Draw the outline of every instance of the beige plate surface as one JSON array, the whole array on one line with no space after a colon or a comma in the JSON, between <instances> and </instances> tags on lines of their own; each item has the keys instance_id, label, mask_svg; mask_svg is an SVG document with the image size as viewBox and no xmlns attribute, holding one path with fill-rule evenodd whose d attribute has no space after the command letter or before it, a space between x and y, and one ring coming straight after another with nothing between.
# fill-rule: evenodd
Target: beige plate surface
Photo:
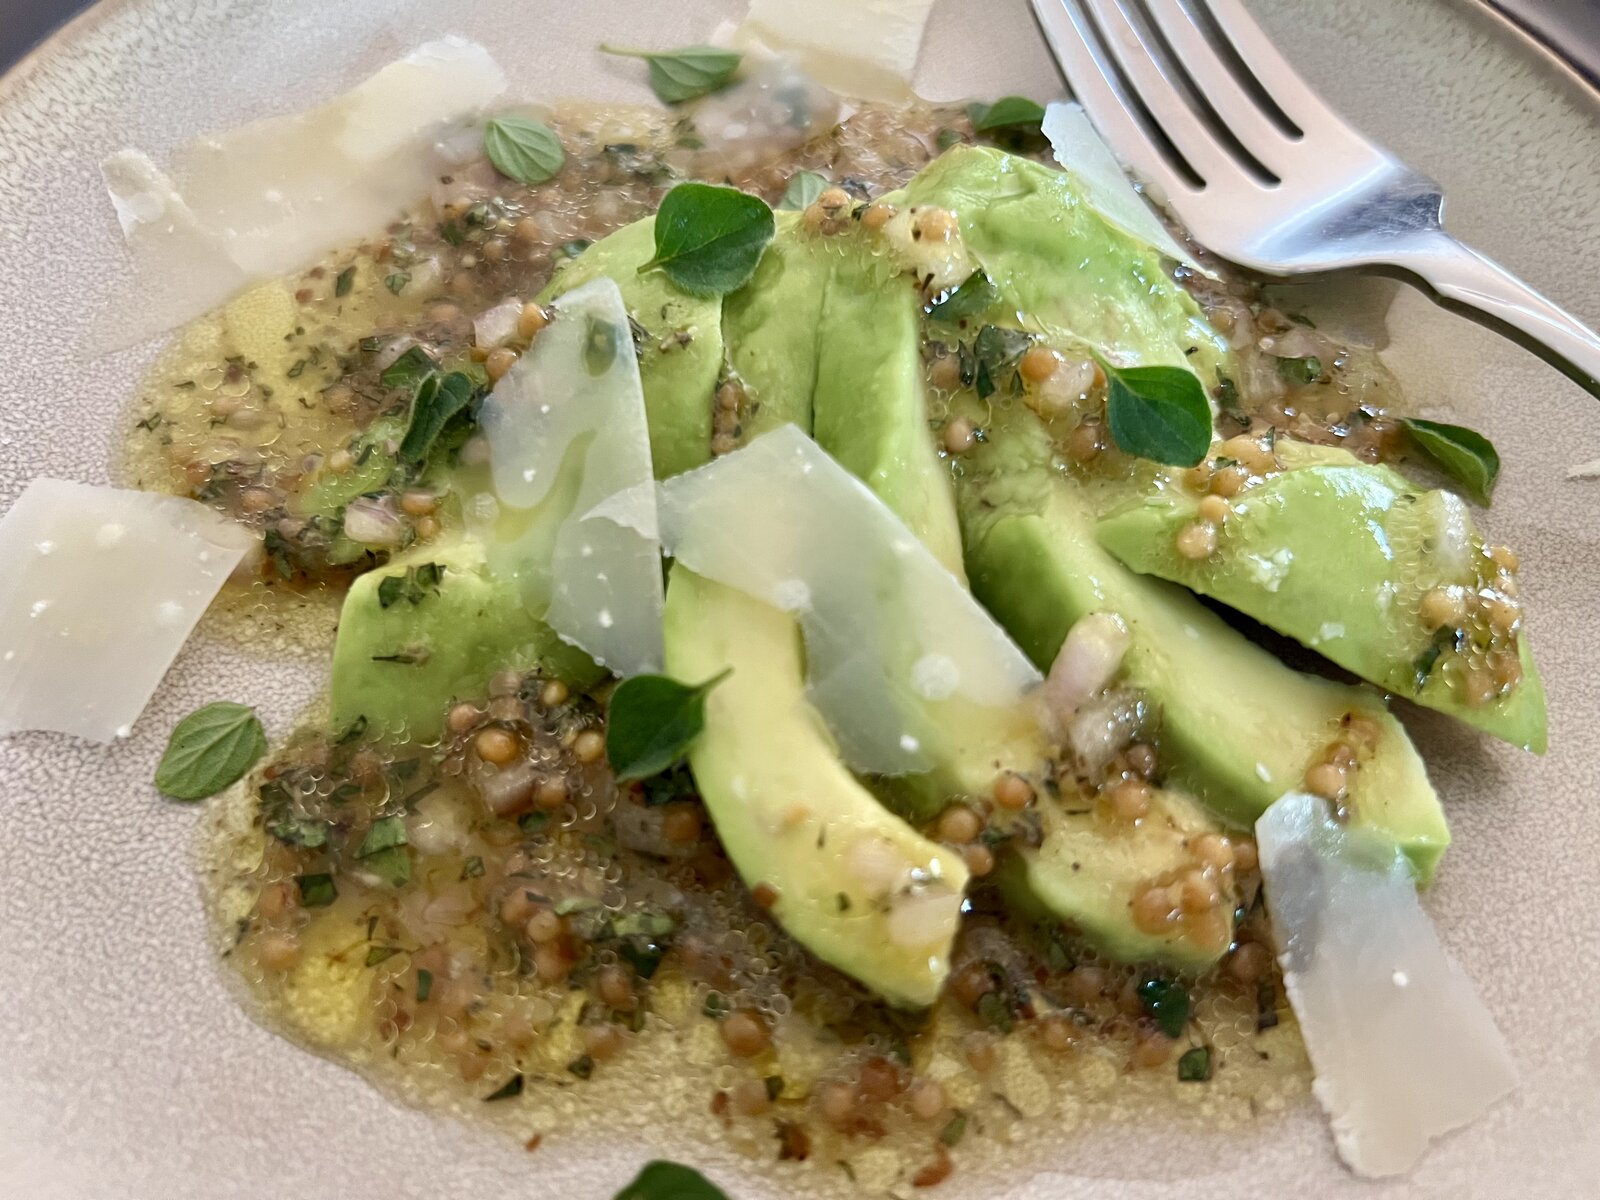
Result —
<instances>
[{"instance_id":1,"label":"beige plate surface","mask_svg":"<svg viewBox=\"0 0 1600 1200\"><path fill-rule=\"evenodd\" d=\"M537 1156L471 1129L392 1106L353 1075L294 1049L253 1025L227 996L207 951L189 854L195 813L159 800L147 782L174 718L208 699L250 699L280 732L320 682L320 662L274 663L202 635L187 648L129 742L103 749L44 734L0 743L0 1196L35 1200L558 1195L607 1198L645 1156L672 1153L710 1167L740 1200L777 1194L760 1172L704 1146L609 1144L603 1131L546 1146ZM1374 1187L1352 1180L1335 1161L1323 1122L1311 1106L1242 1135L1183 1135L1155 1126L1077 1135L1021 1153L1012 1178L956 1176L939 1195L1039 1197L1570 1197L1595 1195L1600 1170L1600 819L1600 519L1600 482L1567 482L1567 465L1600 457L1600 406L1533 358L1402 290L1391 315L1391 360L1423 410L1479 424L1497 441L1507 466L1489 528L1522 551L1533 633L1551 691L1553 752L1541 762L1420 720L1417 733L1455 824L1456 846L1428 903L1508 1035L1524 1078L1517 1098L1437 1149L1411 1181ZM325 0L110 0L56 38L0 86L0 509L36 474L103 481L119 415L151 349L88 362L74 347L122 262L117 227L98 181L97 160L130 142L160 153L185 137L323 98L424 39L454 31L491 45L521 95L646 99L636 68L590 51L603 34L646 45L676 45L706 34L733 1L377 0L332 5ZM1600 105L1488 19L1442 0L1265 0L1258 7L1291 56L1358 124L1447 185L1454 230L1595 322L1600 322ZM1060 85L1021 0L940 0L925 50L920 84L928 95L1056 94Z\"/></svg>"}]
</instances>

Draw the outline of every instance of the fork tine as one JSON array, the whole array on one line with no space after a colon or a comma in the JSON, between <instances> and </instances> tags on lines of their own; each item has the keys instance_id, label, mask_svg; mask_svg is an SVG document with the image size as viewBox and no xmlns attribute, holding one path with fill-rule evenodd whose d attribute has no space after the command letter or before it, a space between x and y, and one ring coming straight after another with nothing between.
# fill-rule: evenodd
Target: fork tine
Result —
<instances>
[{"instance_id":1,"label":"fork tine","mask_svg":"<svg viewBox=\"0 0 1600 1200\"><path fill-rule=\"evenodd\" d=\"M1240 174L1240 166L1219 144L1215 133L1202 122L1181 90L1146 44L1143 35L1124 6L1124 0L1084 0L1115 60L1152 119L1194 171L1208 183L1225 181Z\"/></svg>"},{"instance_id":2,"label":"fork tine","mask_svg":"<svg viewBox=\"0 0 1600 1200\"><path fill-rule=\"evenodd\" d=\"M1119 159L1146 183L1164 192L1167 197L1199 194L1192 181L1172 163L1134 113L1134 107L1111 63L1107 59L1076 0L1034 0L1033 6L1044 33L1065 73L1074 95Z\"/></svg>"},{"instance_id":3,"label":"fork tine","mask_svg":"<svg viewBox=\"0 0 1600 1200\"><path fill-rule=\"evenodd\" d=\"M1332 111L1281 53L1239 0L1192 0L1196 7L1207 11L1262 90L1296 126L1307 134L1339 133L1356 140L1363 140Z\"/></svg>"},{"instance_id":4,"label":"fork tine","mask_svg":"<svg viewBox=\"0 0 1600 1200\"><path fill-rule=\"evenodd\" d=\"M1147 12L1168 43L1181 68L1199 93L1242 146L1265 167L1282 178L1286 169L1286 154L1299 139L1291 136L1257 104L1229 64L1223 61L1212 42L1182 0L1145 0Z\"/></svg>"}]
</instances>

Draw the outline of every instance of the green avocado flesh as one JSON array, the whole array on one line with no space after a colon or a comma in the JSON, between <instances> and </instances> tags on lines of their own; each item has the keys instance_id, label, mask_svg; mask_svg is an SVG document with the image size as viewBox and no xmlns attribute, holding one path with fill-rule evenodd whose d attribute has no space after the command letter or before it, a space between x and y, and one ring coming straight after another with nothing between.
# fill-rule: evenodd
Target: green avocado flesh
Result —
<instances>
[{"instance_id":1,"label":"green avocado flesh","mask_svg":"<svg viewBox=\"0 0 1600 1200\"><path fill-rule=\"evenodd\" d=\"M1419 617L1422 596L1432 588L1454 586L1476 592L1484 583L1479 568L1485 561L1483 541L1472 527L1463 501L1448 492L1422 492L1388 467L1369 465L1340 450L1278 444L1288 469L1239 495L1219 532L1217 551L1201 561L1184 558L1176 549L1176 534L1195 519L1199 499L1177 487L1156 492L1100 521L1096 531L1101 544L1133 570L1179 583L1241 612L1323 654L1333 662L1388 691L1440 710L1506 741L1542 753L1547 741L1545 695L1524 635L1517 639L1524 677L1511 691L1479 706L1465 702L1448 658L1435 669L1422 669L1435 638Z\"/></svg>"},{"instance_id":2,"label":"green avocado flesh","mask_svg":"<svg viewBox=\"0 0 1600 1200\"><path fill-rule=\"evenodd\" d=\"M699 681L732 671L708 696L705 728L690 752L691 769L725 850L748 886L765 885L777 894L771 910L787 931L819 958L857 979L889 1002L914 1008L931 1005L944 985L968 872L959 853L931 842L886 809L843 766L820 718L806 701L800 633L793 619L770 606L678 567L672 573L667 595L665 641L667 671L678 679ZM913 883L913 871L930 882Z\"/></svg>"},{"instance_id":3,"label":"green avocado flesh","mask_svg":"<svg viewBox=\"0 0 1600 1200\"><path fill-rule=\"evenodd\" d=\"M1042 843L1038 848L1018 848L1000 865L998 881L1009 902L1021 912L1070 921L1085 939L1110 958L1130 962L1159 962L1184 970L1202 971L1220 958L1231 942L1231 920L1220 938L1204 944L1178 929L1159 934L1142 931L1128 915L1137 889L1158 876L1179 872L1194 862L1189 849L1196 838L1216 830L1215 820L1191 798L1169 789L1153 789L1150 813L1135 827L1116 829L1094 811L1069 811L1059 803L1040 802Z\"/></svg>"},{"instance_id":4,"label":"green avocado flesh","mask_svg":"<svg viewBox=\"0 0 1600 1200\"><path fill-rule=\"evenodd\" d=\"M1281 794L1299 786L1305 772L1352 714L1368 717L1382 730L1378 744L1357 770L1348 803L1354 818L1391 836L1410 856L1422 879L1430 878L1450 838L1441 808L1411 741L1376 693L1294 672L1176 586L1132 572L1101 547L1095 537L1095 492L1056 469L1048 432L1029 410L1014 404L995 409L990 440L970 455L958 487L968 568L976 594L1037 664L1048 667L1076 619L1096 611L1116 612L1129 626L1134 639L1121 668L1124 682L1143 691L1159 711L1163 755L1171 781L1190 790L1227 822L1246 829Z\"/></svg>"},{"instance_id":5,"label":"green avocado flesh","mask_svg":"<svg viewBox=\"0 0 1600 1200\"><path fill-rule=\"evenodd\" d=\"M867 485L894 511L949 570L964 579L959 530L947 470L939 459L930 428L920 334L922 302L912 279L866 248L852 244L837 259L827 288L820 329L813 435L818 444ZM849 240L865 241L859 230Z\"/></svg>"},{"instance_id":6,"label":"green avocado flesh","mask_svg":"<svg viewBox=\"0 0 1600 1200\"><path fill-rule=\"evenodd\" d=\"M335 728L346 728L364 719L369 729L427 741L438 736L449 699L479 694L490 674L505 668L535 669L582 689L603 679L605 672L524 609L516 583L499 578L488 569L483 542L469 535L454 535L410 550L356 579L342 609L331 675L331 718ZM417 568L442 567L436 586L417 585Z\"/></svg>"},{"instance_id":7,"label":"green avocado flesh","mask_svg":"<svg viewBox=\"0 0 1600 1200\"><path fill-rule=\"evenodd\" d=\"M1003 297L993 309L1054 344L1068 343L1093 348L1122 365L1187 365L1210 384L1226 354L1226 342L1209 326L1195 301L1168 275L1158 252L1105 221L1066 173L990 148L964 145L952 148L913 178L899 199L907 205L939 205L957 213L963 240Z\"/></svg>"},{"instance_id":8,"label":"green avocado flesh","mask_svg":"<svg viewBox=\"0 0 1600 1200\"><path fill-rule=\"evenodd\" d=\"M1182 589L1130 572L1095 540L1096 519L1144 489L1130 480L1082 480L1061 467L1047 426L1019 401L997 396L980 405L969 394L960 401L985 434L955 475L967 570L975 593L1041 668L1048 668L1075 620L1096 611L1116 611L1134 632L1121 677L1158 707L1163 751L1170 782L1190 790L1223 820L1246 829L1277 797L1294 787L1352 714L1376 721L1382 736L1356 772L1349 804L1354 818L1387 833L1406 849L1422 879L1430 878L1449 839L1441 807L1412 744L1376 694L1299 674L1228 626ZM995 310L1023 314L1021 324L1060 348L1083 347L1117 363L1187 363L1206 377L1223 365L1224 346L1187 295L1165 275L1157 253L1109 226L1074 191L1068 176L984 148L953 149L916 177L904 192L905 201L955 209L966 244L1000 292Z\"/></svg>"},{"instance_id":9,"label":"green avocado flesh","mask_svg":"<svg viewBox=\"0 0 1600 1200\"><path fill-rule=\"evenodd\" d=\"M748 284L724 298L722 318L729 370L744 388L746 399L741 411L740 436L743 441L787 423L811 430L813 398L817 382L819 336L828 277L835 254L823 240L808 235L799 227L799 213L777 212L777 231Z\"/></svg>"}]
</instances>

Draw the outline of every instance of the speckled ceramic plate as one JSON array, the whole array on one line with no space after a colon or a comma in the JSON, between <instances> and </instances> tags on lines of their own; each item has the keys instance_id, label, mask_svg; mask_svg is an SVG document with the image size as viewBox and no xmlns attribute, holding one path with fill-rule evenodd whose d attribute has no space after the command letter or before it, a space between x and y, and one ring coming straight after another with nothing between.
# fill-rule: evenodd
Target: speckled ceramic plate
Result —
<instances>
[{"instance_id":1,"label":"speckled ceramic plate","mask_svg":"<svg viewBox=\"0 0 1600 1200\"><path fill-rule=\"evenodd\" d=\"M282 730L319 684L322 662L272 662L201 631L181 657L127 743L100 749L48 734L0 741L0 1196L35 1200L610 1195L643 1158L662 1153L701 1163L742 1200L779 1194L758 1168L713 1146L617 1144L601 1128L528 1154L514 1143L392 1104L346 1070L307 1055L253 1025L226 992L209 954L191 864L195 812L160 800L147 782L173 719L207 699L249 697ZM1497 441L1507 466L1488 528L1521 550L1533 633L1550 691L1553 751L1542 761L1423 719L1412 722L1457 831L1455 847L1427 903L1509 1038L1524 1081L1516 1098L1437 1148L1410 1180L1369 1186L1345 1174L1313 1104L1230 1134L1177 1129L1157 1122L1053 1136L1016 1155L1009 1176L957 1174L939 1193L952 1197L1489 1197L1592 1196L1600 1185L1600 817L1600 483L1567 481L1567 465L1600 457L1600 405L1534 359L1402 290L1391 313L1389 359L1424 410L1479 425ZM119 415L153 347L89 362L76 349L123 256L96 162L130 142L159 153L193 134L322 99L424 39L454 31L491 45L521 94L646 99L634 70L590 52L598 38L628 26L635 43L677 45L732 13L733 1L367 0L363 1L107 0L46 45L0 85L0 507L38 474L105 480ZM1488 17L1444 0L1264 0L1257 7L1292 58L1360 126L1446 185L1453 229L1595 323L1600 321L1600 103ZM941 0L928 37L919 84L932 97L1060 90L1023 0Z\"/></svg>"}]
</instances>

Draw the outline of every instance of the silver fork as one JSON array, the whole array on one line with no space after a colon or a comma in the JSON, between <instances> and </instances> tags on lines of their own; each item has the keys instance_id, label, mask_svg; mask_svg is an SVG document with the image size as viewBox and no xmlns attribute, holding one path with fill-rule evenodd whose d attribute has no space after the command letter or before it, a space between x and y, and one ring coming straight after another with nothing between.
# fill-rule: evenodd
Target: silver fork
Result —
<instances>
[{"instance_id":1,"label":"silver fork","mask_svg":"<svg viewBox=\"0 0 1600 1200\"><path fill-rule=\"evenodd\" d=\"M1425 282L1435 297L1528 346L1593 394L1600 396L1600 337L1527 284L1443 231L1441 187L1353 129L1326 105L1287 62L1238 0L1031 0L1041 27L1079 102L1120 159L1158 195L1204 247L1245 267L1276 277L1356 267L1395 267Z\"/></svg>"}]
</instances>

